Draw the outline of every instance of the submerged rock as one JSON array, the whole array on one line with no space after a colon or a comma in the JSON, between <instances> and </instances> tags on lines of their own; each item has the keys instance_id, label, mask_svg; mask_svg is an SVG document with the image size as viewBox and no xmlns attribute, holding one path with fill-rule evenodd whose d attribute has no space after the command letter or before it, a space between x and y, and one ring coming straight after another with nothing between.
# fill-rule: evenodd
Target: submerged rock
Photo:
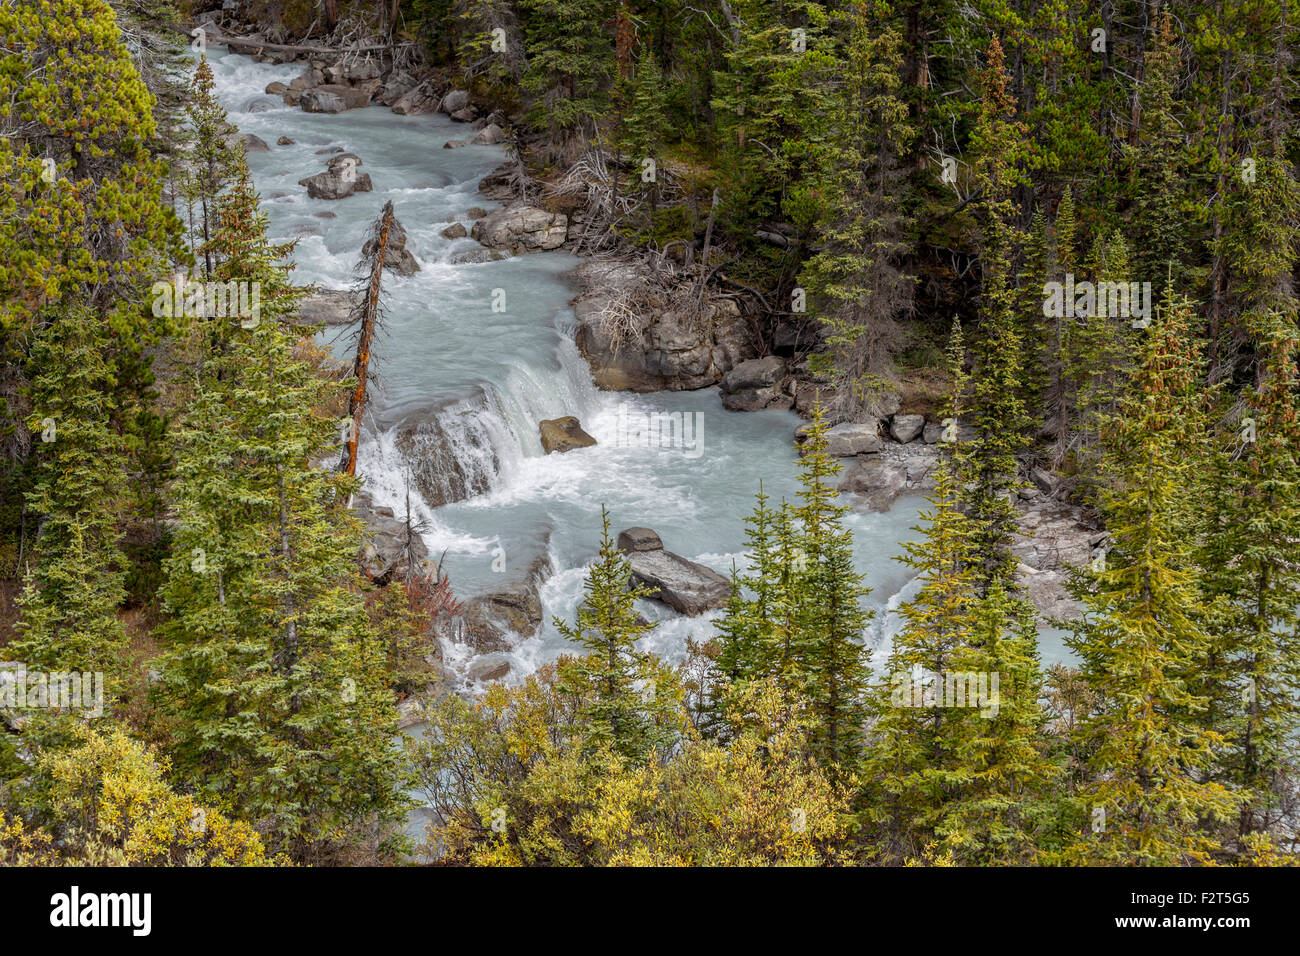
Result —
<instances>
[{"instance_id":1,"label":"submerged rock","mask_svg":"<svg viewBox=\"0 0 1300 956\"><path fill-rule=\"evenodd\" d=\"M596 440L582 429L578 419L572 415L553 420L544 420L538 423L541 442L547 454L554 452L564 453L579 448L596 445Z\"/></svg>"}]
</instances>

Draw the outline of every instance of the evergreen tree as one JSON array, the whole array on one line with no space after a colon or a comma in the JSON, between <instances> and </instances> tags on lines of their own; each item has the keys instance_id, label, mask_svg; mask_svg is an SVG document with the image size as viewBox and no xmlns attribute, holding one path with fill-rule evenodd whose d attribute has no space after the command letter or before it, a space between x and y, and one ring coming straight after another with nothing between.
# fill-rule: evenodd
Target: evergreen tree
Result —
<instances>
[{"instance_id":1,"label":"evergreen tree","mask_svg":"<svg viewBox=\"0 0 1300 956\"><path fill-rule=\"evenodd\" d=\"M1066 850L1066 860L1171 866L1201 859L1218 845L1202 829L1203 821L1226 818L1238 807L1237 797L1220 783L1205 780L1223 737L1201 725L1208 701L1196 691L1196 675L1209 652L1209 638L1203 628L1196 570L1191 561L1185 503L1199 460L1187 435L1204 426L1196 414L1199 365L1186 302L1167 295L1159 308L1142 363L1117 416L1107 429L1107 445L1116 477L1103 500L1111 544L1101 571L1080 580L1076 590L1085 607L1085 616L1071 625L1074 635L1068 642L1081 658L1083 677L1099 696L1099 710L1085 721L1083 733L1093 744L1090 781L1078 795L1091 832Z\"/></svg>"},{"instance_id":2,"label":"evergreen tree","mask_svg":"<svg viewBox=\"0 0 1300 956\"><path fill-rule=\"evenodd\" d=\"M1012 262L1018 257L1024 236L1015 224L1015 211L1010 192L1022 180L1019 165L1025 161L1024 126L1014 119L1016 105L1007 91L1001 46L995 39L989 46L988 65L983 77L983 105L973 139L979 151L976 166L976 186L980 196L978 217L981 228L983 279L980 323L972 414L976 435L969 450L964 475L972 532L972 569L977 592L983 594L998 580L1010 591L1016 562L1009 551L1016 513L1010 500L1019 484L1017 454L1027 446L1028 417L1022 401L1021 376L1022 346L1016 314L1017 293L1012 283Z\"/></svg>"},{"instance_id":3,"label":"evergreen tree","mask_svg":"<svg viewBox=\"0 0 1300 956\"><path fill-rule=\"evenodd\" d=\"M602 507L602 533L598 559L590 568L574 624L555 619L555 626L564 637L590 652L566 663L561 672L561 692L588 701L582 712L586 745L589 752L605 748L632 763L642 763L672 747L681 729L678 714L681 702L673 699L671 683L663 680L652 655L638 649L635 643L655 627L641 619L634 603L648 592L643 588L629 586L631 570L627 559L619 552L609 534L609 515Z\"/></svg>"},{"instance_id":4,"label":"evergreen tree","mask_svg":"<svg viewBox=\"0 0 1300 956\"><path fill-rule=\"evenodd\" d=\"M855 421L872 409L876 395L894 378L892 356L899 343L898 318L910 313L914 281L901 267L911 248L905 238L912 224L903 210L902 188L906 177L902 159L914 136L900 92L901 40L887 4L857 2L850 7L846 49L838 65L843 75L823 119L829 131L815 180L820 197L817 231L818 252L805 265L805 283L812 292L834 370L838 402L832 413L836 419Z\"/></svg>"},{"instance_id":5,"label":"evergreen tree","mask_svg":"<svg viewBox=\"0 0 1300 956\"><path fill-rule=\"evenodd\" d=\"M20 641L12 650L33 669L104 672L112 694L120 697L128 656L127 638L116 613L124 597L123 566L118 527L124 505L124 458L119 440L110 427L112 375L105 358L107 335L102 321L86 309L70 309L57 315L42 332L33 349L34 366L42 370L31 386L35 411L29 425L40 436L34 485L26 498L30 511L41 518L35 546L39 555L21 600Z\"/></svg>"},{"instance_id":6,"label":"evergreen tree","mask_svg":"<svg viewBox=\"0 0 1300 956\"><path fill-rule=\"evenodd\" d=\"M260 314L252 317L214 316L229 346L206 362L177 437L177 477L173 493L178 522L162 594L170 619L161 630L169 646L163 659L162 704L173 730L172 757L176 774L257 824L274 846L304 860L340 851L362 826L376 826L375 840L384 840L401 807L398 766L391 744L397 720L382 641L369 630L355 564L361 533L358 520L342 508L356 481L313 464L337 439L334 423L320 414L337 388L294 354L300 332L286 322L298 298L278 260L287 250L265 243L266 216L261 213L245 167L220 203L215 244L223 250L221 269L245 282L260 282Z\"/></svg>"}]
</instances>

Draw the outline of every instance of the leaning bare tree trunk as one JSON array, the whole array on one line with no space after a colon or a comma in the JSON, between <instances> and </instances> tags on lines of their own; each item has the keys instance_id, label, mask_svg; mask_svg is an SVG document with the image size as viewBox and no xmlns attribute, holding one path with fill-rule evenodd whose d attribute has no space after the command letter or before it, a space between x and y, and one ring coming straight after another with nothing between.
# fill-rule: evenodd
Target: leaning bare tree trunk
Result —
<instances>
[{"instance_id":1,"label":"leaning bare tree trunk","mask_svg":"<svg viewBox=\"0 0 1300 956\"><path fill-rule=\"evenodd\" d=\"M377 246L374 252L366 298L362 309L361 324L353 370L356 385L349 402L349 414L351 421L347 444L340 469L350 476L355 476L362 416L367 392L369 359L380 302L381 284L389 233L393 218L393 205L390 200L384 205L379 222Z\"/></svg>"}]
</instances>

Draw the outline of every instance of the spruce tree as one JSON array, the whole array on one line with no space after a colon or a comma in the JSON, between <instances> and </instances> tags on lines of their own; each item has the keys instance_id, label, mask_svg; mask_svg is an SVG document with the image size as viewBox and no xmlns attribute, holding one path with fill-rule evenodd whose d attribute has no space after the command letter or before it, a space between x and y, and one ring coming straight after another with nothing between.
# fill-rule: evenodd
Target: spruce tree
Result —
<instances>
[{"instance_id":1,"label":"spruce tree","mask_svg":"<svg viewBox=\"0 0 1300 956\"><path fill-rule=\"evenodd\" d=\"M556 617L555 624L562 636L589 651L586 655L567 661L561 671L561 692L583 700L584 746L588 753L605 748L636 765L666 752L676 740L681 728L670 682L661 680L653 656L636 648L636 642L655 628L640 617L634 602L648 593L645 588L630 586L631 567L610 536L608 512L602 507L602 533L597 561L589 568L575 622L570 624Z\"/></svg>"},{"instance_id":2,"label":"spruce tree","mask_svg":"<svg viewBox=\"0 0 1300 956\"><path fill-rule=\"evenodd\" d=\"M209 317L228 344L205 362L177 436L177 476L172 496L178 521L162 594L170 618L161 631L169 646L162 660L161 702L173 729L172 758L174 773L257 824L275 846L303 859L340 851L361 826L376 826L381 841L401 809L399 766L391 744L397 720L382 641L368 628L355 562L361 539L360 522L343 507L356 481L316 465L322 455L332 459L337 425L322 414L338 388L294 353L302 332L288 323L298 297L277 259L287 251L265 242L266 221L244 168L219 205L216 245L225 250L220 267L241 282L260 282L260 315Z\"/></svg>"},{"instance_id":3,"label":"spruce tree","mask_svg":"<svg viewBox=\"0 0 1300 956\"><path fill-rule=\"evenodd\" d=\"M1193 435L1205 424L1196 414L1200 366L1187 303L1168 294L1157 312L1143 358L1119 413L1107 429L1107 445L1115 475L1102 505L1111 537L1101 570L1080 578L1075 589L1086 610L1068 642L1080 657L1083 678L1099 697L1099 710L1084 723L1083 734L1092 743L1091 780L1078 794L1087 832L1064 854L1070 861L1135 865L1176 865L1204 859L1218 844L1202 827L1205 821L1224 820L1237 809L1238 799L1222 784L1205 779L1223 742L1221 734L1205 729L1201 722L1209 701L1196 691L1197 675L1210 649L1191 551L1185 501L1200 463Z\"/></svg>"}]
</instances>

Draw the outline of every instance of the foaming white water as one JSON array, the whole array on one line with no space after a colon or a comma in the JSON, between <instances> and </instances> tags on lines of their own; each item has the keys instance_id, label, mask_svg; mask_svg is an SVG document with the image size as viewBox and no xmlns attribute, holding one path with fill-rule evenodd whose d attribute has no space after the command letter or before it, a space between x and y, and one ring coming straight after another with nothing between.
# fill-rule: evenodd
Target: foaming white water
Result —
<instances>
[{"instance_id":1,"label":"foaming white water","mask_svg":"<svg viewBox=\"0 0 1300 956\"><path fill-rule=\"evenodd\" d=\"M260 93L268 82L292 80L301 66L264 64L214 51L211 57L220 99L240 128L274 144L283 135L294 141L248 158L276 240L297 239L295 280L337 290L352 286L359 248L384 202L392 200L421 271L410 277L386 276L387 318L371 359L377 378L358 467L374 500L402 515L408 501L433 556L442 557L461 596L492 592L528 575L542 557L556 570L541 588L544 626L504 655L515 681L571 648L551 622L553 615L572 620L599 539L601 507L609 508L613 533L632 524L654 527L669 549L727 573L744 562L743 522L761 485L774 502L797 494L792 435L800 420L790 412L731 413L723 409L716 389L644 395L598 391L573 341L570 273L578 261L565 253L543 253L493 261L456 263L456 257L482 248L471 238L448 239L441 234L452 221L471 228L470 207L495 208L477 192L477 181L504 158L499 147L440 148L448 139L465 137L467 128L440 115L402 117L375 107L332 116L302 113ZM918 502L904 499L887 514L851 513L857 567L865 574L879 618L863 639L878 655L893 633L891 612L913 575L894 560L916 519ZM298 180L323 169L330 149L359 153L375 190L333 202L309 199ZM684 618L663 606L648 601L642 611L659 625L644 645L669 660L681 660L687 637L708 638L716 614ZM598 444L564 454L543 454L538 421L574 415ZM665 446L626 441L627 423L653 416L690 425L689 443ZM471 648L452 644L444 649L448 666L463 674L475 663ZM348 336L333 328L321 340L346 359Z\"/></svg>"}]
</instances>

